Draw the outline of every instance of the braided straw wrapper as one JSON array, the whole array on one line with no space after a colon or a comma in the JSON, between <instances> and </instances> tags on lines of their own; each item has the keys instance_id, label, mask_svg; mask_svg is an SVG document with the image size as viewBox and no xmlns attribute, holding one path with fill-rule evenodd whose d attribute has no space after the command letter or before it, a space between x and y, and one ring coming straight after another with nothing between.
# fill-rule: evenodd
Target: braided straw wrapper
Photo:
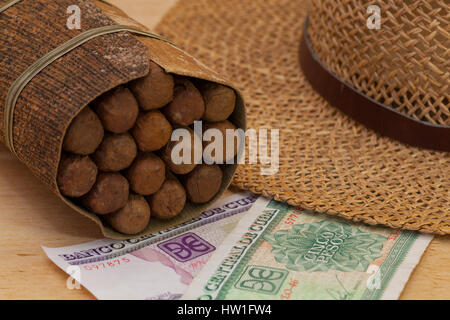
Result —
<instances>
[{"instance_id":1,"label":"braided straw wrapper","mask_svg":"<svg viewBox=\"0 0 450 320\"><path fill-rule=\"evenodd\" d=\"M239 85L246 98L248 128L280 128L280 168L277 174L268 177L260 174L261 165L240 165L233 181L235 186L304 208L339 216L350 220L438 234L450 234L450 154L411 147L379 135L356 122L328 104L310 85L302 73L299 62L299 47L306 14L310 12L309 34L315 53L328 68L354 87L377 100L419 120L450 126L449 98L450 28L450 5L447 1L391 0L377 1L382 13L381 30L368 30L366 24L368 2L352 0L333 1L273 0L262 1L244 0L180 0L157 27L157 32L193 54Z\"/></svg>"},{"instance_id":2,"label":"braided straw wrapper","mask_svg":"<svg viewBox=\"0 0 450 320\"><path fill-rule=\"evenodd\" d=\"M141 36L133 36L126 31L97 37L74 49L52 63L35 76L22 91L15 105L12 132L14 150L19 160L23 162L39 180L44 183L72 208L97 223L106 237L118 239L125 239L130 237L115 231L109 227L96 215L85 210L60 194L56 181L63 140L65 133L73 118L87 105L102 94L120 85L144 76L149 72L149 60L154 61L170 73L202 79L234 87L229 82L190 55L169 43L158 39ZM70 0L47 1L43 0L25 1L15 4L0 14L0 101L5 101L11 84L34 62L55 48L83 32L91 29L114 24L127 25L145 31L145 27L132 20L119 10L105 3L82 0L76 1L83 15L81 30L69 30L66 26L67 17L66 10L74 2ZM209 203L200 205L187 204L181 214L169 221L153 220L145 230L136 236L153 234L191 220L199 215L226 190L238 165L228 165L224 167L224 176L220 191ZM237 92L236 109L230 119L237 127L245 129L245 115L243 97ZM4 142L5 134L5 124L0 120L0 137ZM0 108L0 119L4 118L3 102Z\"/></svg>"}]
</instances>

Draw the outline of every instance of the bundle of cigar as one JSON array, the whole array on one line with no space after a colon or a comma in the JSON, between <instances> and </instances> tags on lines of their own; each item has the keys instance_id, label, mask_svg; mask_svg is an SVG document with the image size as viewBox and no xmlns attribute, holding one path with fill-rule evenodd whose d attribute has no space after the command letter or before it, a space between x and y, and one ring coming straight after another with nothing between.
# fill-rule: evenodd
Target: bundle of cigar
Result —
<instances>
[{"instance_id":1,"label":"bundle of cigar","mask_svg":"<svg viewBox=\"0 0 450 320\"><path fill-rule=\"evenodd\" d=\"M58 186L61 193L89 211L102 216L109 225L119 232L126 234L136 234L145 229L150 222L150 217L158 219L170 219L178 215L189 201L193 203L206 203L214 197L221 187L223 175L221 167L217 164L175 163L171 157L172 151L181 141L175 142L171 140L172 131L176 128L186 128L191 134L191 146L194 151L195 139L200 139L193 131L192 126L195 121L202 120L204 129L215 128L224 133L226 129L237 129L228 119L235 109L236 95L233 89L216 83L166 73L158 64L151 62L149 75L107 92L82 110L72 121L63 141L63 149L57 179ZM236 156L237 148L232 156Z\"/></svg>"}]
</instances>

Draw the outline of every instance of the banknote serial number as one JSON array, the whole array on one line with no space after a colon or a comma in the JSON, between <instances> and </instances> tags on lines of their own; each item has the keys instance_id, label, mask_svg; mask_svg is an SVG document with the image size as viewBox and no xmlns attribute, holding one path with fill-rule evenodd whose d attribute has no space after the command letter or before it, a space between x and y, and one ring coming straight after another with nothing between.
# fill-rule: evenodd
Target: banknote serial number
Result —
<instances>
[{"instance_id":1,"label":"banknote serial number","mask_svg":"<svg viewBox=\"0 0 450 320\"><path fill-rule=\"evenodd\" d=\"M301 213L302 212L298 209L297 209L291 213L284 219L283 224L290 225L294 225L296 221Z\"/></svg>"},{"instance_id":2,"label":"banknote serial number","mask_svg":"<svg viewBox=\"0 0 450 320\"><path fill-rule=\"evenodd\" d=\"M118 267L119 266L130 262L130 259L129 259L125 257L124 258L112 260L100 263L95 264L91 264L83 266L83 269L87 271L100 270L101 270Z\"/></svg>"}]
</instances>

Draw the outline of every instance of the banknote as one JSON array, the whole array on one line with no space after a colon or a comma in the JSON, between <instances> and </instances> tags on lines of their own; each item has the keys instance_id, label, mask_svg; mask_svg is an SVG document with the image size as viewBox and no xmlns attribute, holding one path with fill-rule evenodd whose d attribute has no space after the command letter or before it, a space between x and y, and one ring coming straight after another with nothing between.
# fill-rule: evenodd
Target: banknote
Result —
<instances>
[{"instance_id":1,"label":"banknote","mask_svg":"<svg viewBox=\"0 0 450 320\"><path fill-rule=\"evenodd\" d=\"M433 236L407 231L351 223L338 218L297 208L262 197L260 197L240 221L236 228L228 235L206 265L188 288L181 299L230 299L259 300L276 299L285 300L352 299L356 300L387 299L397 299L413 270Z\"/></svg>"},{"instance_id":2,"label":"banknote","mask_svg":"<svg viewBox=\"0 0 450 320\"><path fill-rule=\"evenodd\" d=\"M198 217L179 226L155 234L127 240L120 240L102 239L72 246L56 248L42 247L46 254L54 263L69 274L68 285L80 283L99 299L147 299L160 300L179 299L188 286L229 232L233 229L244 212L248 211L257 198L252 193L242 192L220 200Z\"/></svg>"}]
</instances>

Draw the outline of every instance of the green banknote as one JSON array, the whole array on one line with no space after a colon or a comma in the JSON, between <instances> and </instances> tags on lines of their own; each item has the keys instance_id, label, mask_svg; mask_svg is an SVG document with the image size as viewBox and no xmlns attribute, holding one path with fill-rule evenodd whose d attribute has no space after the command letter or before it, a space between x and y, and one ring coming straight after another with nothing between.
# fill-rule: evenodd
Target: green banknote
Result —
<instances>
[{"instance_id":1,"label":"green banknote","mask_svg":"<svg viewBox=\"0 0 450 320\"><path fill-rule=\"evenodd\" d=\"M315 299L397 299L413 270L433 236L410 231L404 231L353 223L327 215L304 210L261 197L255 203L251 209L240 221L237 227L228 236L184 294L182 299L236 299L255 300L278 299L292 300Z\"/></svg>"}]
</instances>

